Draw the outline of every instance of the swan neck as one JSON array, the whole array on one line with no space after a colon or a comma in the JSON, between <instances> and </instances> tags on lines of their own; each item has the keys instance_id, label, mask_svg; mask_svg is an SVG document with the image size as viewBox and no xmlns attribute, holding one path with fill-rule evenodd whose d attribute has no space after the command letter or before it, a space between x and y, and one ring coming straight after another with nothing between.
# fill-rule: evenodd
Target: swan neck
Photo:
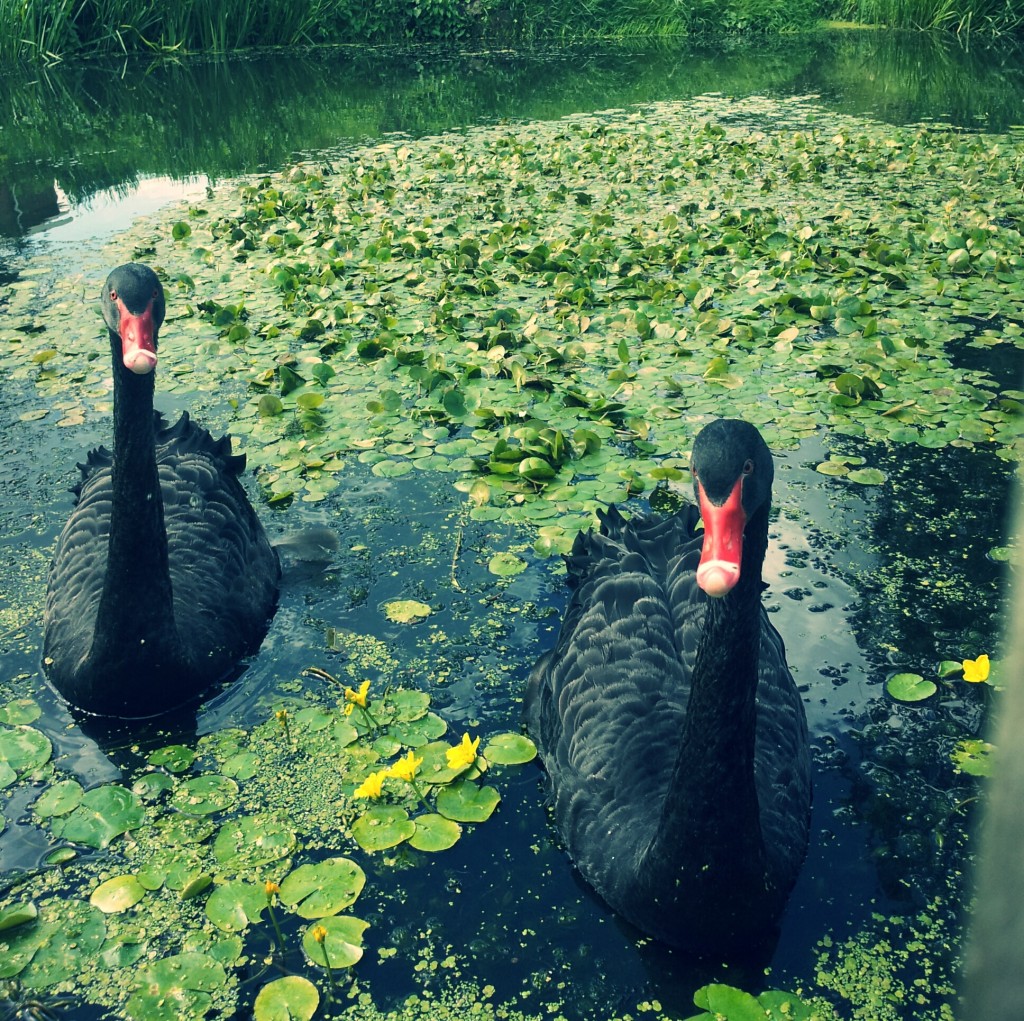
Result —
<instances>
[{"instance_id":1,"label":"swan neck","mask_svg":"<svg viewBox=\"0 0 1024 1021\"><path fill-rule=\"evenodd\" d=\"M114 425L111 510L107 568L97 615L92 655L95 662L118 662L130 659L131 651L144 643L150 647L146 658L152 661L152 647L177 647L163 507L155 448L156 433L153 409L154 374L134 375L114 358Z\"/></svg>"},{"instance_id":2,"label":"swan neck","mask_svg":"<svg viewBox=\"0 0 1024 1021\"><path fill-rule=\"evenodd\" d=\"M744 542L742 575L735 587L724 597L708 600L691 679L691 690L676 763L658 834L648 854L674 873L689 876L696 887L685 892L687 900L700 896L700 889L748 888L752 897L764 898L767 862L761 829L754 768L757 691L761 633L761 572L767 541L767 508L751 517Z\"/></svg>"}]
</instances>

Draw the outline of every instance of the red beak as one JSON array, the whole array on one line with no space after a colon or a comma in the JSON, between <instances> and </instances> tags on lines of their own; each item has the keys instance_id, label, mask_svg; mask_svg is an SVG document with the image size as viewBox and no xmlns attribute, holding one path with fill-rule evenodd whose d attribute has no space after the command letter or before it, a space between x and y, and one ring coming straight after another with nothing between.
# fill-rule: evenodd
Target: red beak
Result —
<instances>
[{"instance_id":1,"label":"red beak","mask_svg":"<svg viewBox=\"0 0 1024 1021\"><path fill-rule=\"evenodd\" d=\"M742 505L742 476L735 484L728 497L721 506L715 506L706 496L702 485L698 482L699 507L705 528L705 534L701 557L696 576L698 585L707 595L717 598L724 596L736 585L740 578L743 535L747 518Z\"/></svg>"},{"instance_id":2,"label":"red beak","mask_svg":"<svg viewBox=\"0 0 1024 1021\"><path fill-rule=\"evenodd\" d=\"M122 300L118 297L117 304L119 315L119 333L122 344L122 357L124 366L134 373L143 375L153 371L157 363L157 357L154 336L154 326L152 302L138 315L129 311Z\"/></svg>"}]
</instances>

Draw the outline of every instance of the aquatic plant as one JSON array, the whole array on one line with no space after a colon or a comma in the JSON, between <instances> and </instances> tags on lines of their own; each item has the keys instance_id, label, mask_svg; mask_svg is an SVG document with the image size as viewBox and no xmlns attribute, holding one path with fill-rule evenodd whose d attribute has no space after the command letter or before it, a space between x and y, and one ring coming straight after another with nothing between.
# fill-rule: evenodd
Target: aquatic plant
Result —
<instances>
[{"instance_id":1,"label":"aquatic plant","mask_svg":"<svg viewBox=\"0 0 1024 1021\"><path fill-rule=\"evenodd\" d=\"M0 783L6 786L51 780L32 806L36 821L69 848L110 849L104 860L66 859L62 880L26 884L0 907L0 979L13 979L32 990L62 989L72 975L80 976L81 996L109 1007L117 1004L130 1020L196 1016L232 1003L239 993L232 972L266 911L276 942L274 956L295 963L278 911L310 921L300 941L309 965L326 971L329 991L336 988L338 971L359 963L367 921L342 913L358 899L367 881L363 868L348 856L321 857L295 864L301 843L307 852L353 841L365 851L380 851L405 841L419 852L437 853L454 845L466 824L486 821L500 800L496 789L475 784L489 764L527 763L535 754L531 741L517 734L495 735L480 755L467 733L455 746L439 740L447 724L429 710L430 696L410 689L389 688L374 703L376 714L353 726L343 708L309 699L286 713L292 736L281 743L281 709L252 731L218 731L192 749L178 744L156 748L131 785L109 783L87 790L53 770L50 741L28 723L0 724ZM257 1017L272 1016L271 1003L296 1000L304 1011L317 1000L315 986L305 979L258 993ZM388 805L357 811L359 793L375 773L399 781L387 790ZM304 799L280 791L279 779L300 755L311 794ZM39 707L25 699L4 707L6 720L37 720ZM367 706L369 684L352 693ZM395 759L385 770L373 770L382 759ZM430 796L437 806L417 815ZM84 977L98 969L95 985ZM345 708L360 703L343 696Z\"/></svg>"}]
</instances>

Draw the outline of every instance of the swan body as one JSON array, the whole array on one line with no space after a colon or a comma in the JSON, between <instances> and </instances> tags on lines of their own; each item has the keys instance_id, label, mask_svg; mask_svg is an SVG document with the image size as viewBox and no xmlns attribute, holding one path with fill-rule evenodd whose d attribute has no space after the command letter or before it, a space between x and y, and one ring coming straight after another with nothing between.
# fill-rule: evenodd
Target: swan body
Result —
<instances>
[{"instance_id":1,"label":"swan body","mask_svg":"<svg viewBox=\"0 0 1024 1021\"><path fill-rule=\"evenodd\" d=\"M784 644L761 605L761 568L766 548L773 466L770 452L754 426L735 420L719 420L702 429L694 444L692 463L698 502L670 517L625 519L614 507L601 516L601 531L580 534L567 561L572 593L555 646L537 661L524 696L527 727L537 742L552 790L555 822L569 854L588 883L617 912L649 936L693 953L745 956L775 942L778 920L803 861L808 835L811 786L805 710L785 660ZM702 515L706 532L695 531Z\"/></svg>"},{"instance_id":2,"label":"swan body","mask_svg":"<svg viewBox=\"0 0 1024 1021\"><path fill-rule=\"evenodd\" d=\"M43 665L52 684L70 704L92 714L122 717L148 717L184 704L233 672L241 658L258 649L276 607L281 567L239 480L245 455L232 455L228 436L216 441L185 414L171 427L152 409L159 329L164 317L164 293L157 276L146 266L130 263L112 271L100 297L112 347L114 390L114 451L99 448L88 455L76 493L76 505L58 540L48 575L44 623Z\"/></svg>"}]
</instances>

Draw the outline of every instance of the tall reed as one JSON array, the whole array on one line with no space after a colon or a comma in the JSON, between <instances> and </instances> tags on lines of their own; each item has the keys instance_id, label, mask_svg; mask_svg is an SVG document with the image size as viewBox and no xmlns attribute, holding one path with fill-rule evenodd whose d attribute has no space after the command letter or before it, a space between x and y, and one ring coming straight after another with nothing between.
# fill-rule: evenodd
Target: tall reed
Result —
<instances>
[{"instance_id":1,"label":"tall reed","mask_svg":"<svg viewBox=\"0 0 1024 1021\"><path fill-rule=\"evenodd\" d=\"M846 0L841 13L863 23L898 28L951 31L963 36L975 33L991 36L1018 33L1024 29L1024 0Z\"/></svg>"}]
</instances>

